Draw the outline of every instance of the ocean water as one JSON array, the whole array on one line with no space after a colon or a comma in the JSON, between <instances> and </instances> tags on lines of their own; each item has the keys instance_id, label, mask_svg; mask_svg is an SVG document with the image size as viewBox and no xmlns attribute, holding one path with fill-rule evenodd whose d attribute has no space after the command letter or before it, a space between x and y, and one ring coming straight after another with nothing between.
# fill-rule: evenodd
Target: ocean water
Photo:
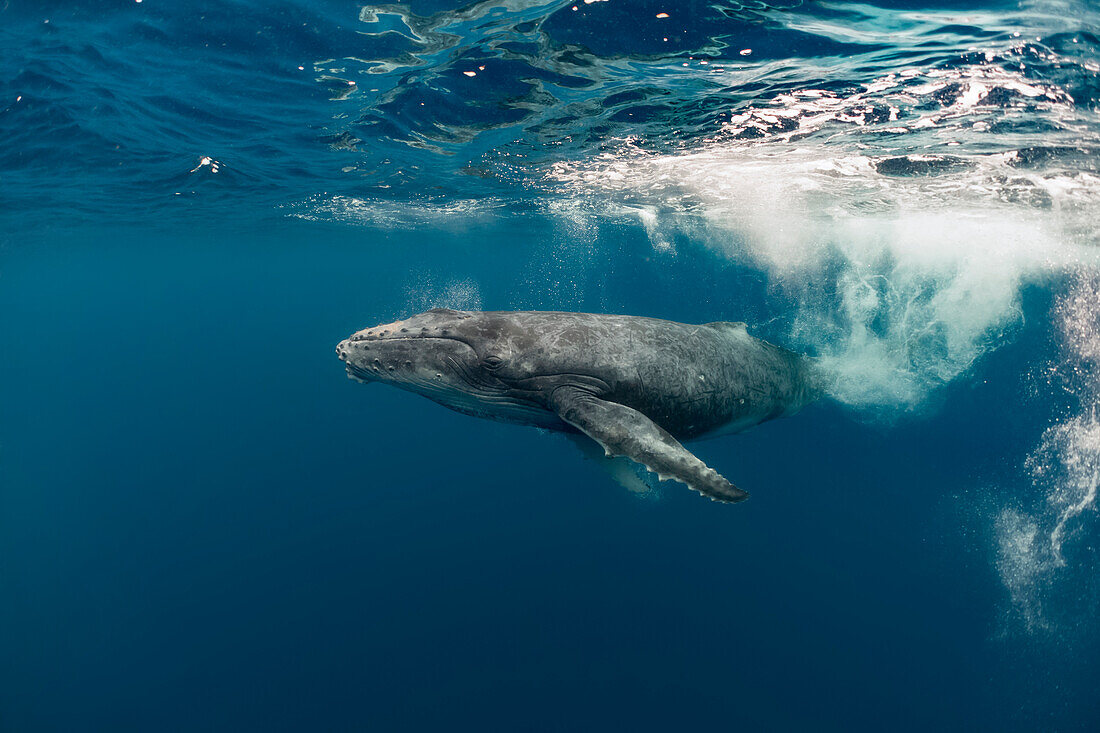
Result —
<instances>
[{"instance_id":1,"label":"ocean water","mask_svg":"<svg viewBox=\"0 0 1100 733\"><path fill-rule=\"evenodd\" d=\"M0 11L0 731L486 730L905 730L1100 731L1100 226L1100 6L1090 1L498 0L370 5L340 1L9 0ZM560 436L466 417L399 390L350 382L332 348L354 330L433 307L621 312L692 322L742 320L758 336L819 357L831 376L829 397L797 416L689 447L753 496L737 506L716 505L672 482L638 495L619 487Z\"/></svg>"}]
</instances>

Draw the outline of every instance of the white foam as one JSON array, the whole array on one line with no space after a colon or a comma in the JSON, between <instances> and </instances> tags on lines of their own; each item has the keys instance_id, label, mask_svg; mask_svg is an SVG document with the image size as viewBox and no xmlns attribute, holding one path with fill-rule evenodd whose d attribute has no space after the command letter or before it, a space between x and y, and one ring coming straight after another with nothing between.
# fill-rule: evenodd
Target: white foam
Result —
<instances>
[{"instance_id":1,"label":"white foam","mask_svg":"<svg viewBox=\"0 0 1100 733\"><path fill-rule=\"evenodd\" d=\"M335 221L355 225L371 226L388 229L401 229L428 226L439 229L464 229L495 218L505 213L506 202L496 198L431 200L399 200L379 198L365 198L337 195L333 196L318 196L291 207L290 216L310 221Z\"/></svg>"},{"instance_id":2,"label":"white foam","mask_svg":"<svg viewBox=\"0 0 1100 733\"><path fill-rule=\"evenodd\" d=\"M557 163L549 174L557 183L576 188L588 207L599 191L609 213L637 215L657 250L668 252L677 231L686 231L725 256L766 272L775 286L799 306L791 316L790 343L820 354L835 378L833 396L854 406L918 408L932 390L961 375L1021 320L1020 295L1023 286L1099 260L1096 249L1065 235L1091 230L1100 213L1100 181L1085 173L1044 176L1016 170L1005 155L978 156L958 161L957 170L932 176L893 177L878 172L873 158L856 154L827 158L820 148L713 143L688 155L649 155L628 146L592 161ZM914 165L926 164L928 157L910 156Z\"/></svg>"},{"instance_id":3,"label":"white foam","mask_svg":"<svg viewBox=\"0 0 1100 733\"><path fill-rule=\"evenodd\" d=\"M558 163L547 174L556 190L573 189L587 212L601 204L605 214L636 216L658 251L669 253L678 233L706 244L725 257L766 274L781 303L791 303L787 343L818 353L832 377L831 396L876 416L923 408L932 392L964 374L1022 323L1021 293L1028 284L1073 285L1051 315L1062 335L1063 354L1046 372L1050 390L1068 389L1080 400L1080 410L1046 429L1026 462L1029 500L993 511L996 569L1011 601L1012 619L1031 631L1064 627L1065 599L1100 605L1100 574L1079 566L1090 527L1096 523L1100 459L1100 260L1096 222L1100 221L1100 178L1052 148L1026 159L1028 144L1063 145L1084 155L1098 144L1094 119L1084 121L1067 93L993 66L900 74L847 99L814 89L777 99L775 108L747 110L732 118L726 130L687 154L648 154L629 141L590 160ZM1005 109L983 102L994 89L1007 90L1056 122L1067 135L1044 134L1037 140L986 135ZM904 115L930 94L950 101L931 114ZM875 128L878 151L861 141L869 128ZM881 132L902 140L890 151ZM944 148L963 153L952 158L934 154ZM888 114L873 114L872 104L888 105ZM1005 140L1021 147L1004 150Z\"/></svg>"}]
</instances>

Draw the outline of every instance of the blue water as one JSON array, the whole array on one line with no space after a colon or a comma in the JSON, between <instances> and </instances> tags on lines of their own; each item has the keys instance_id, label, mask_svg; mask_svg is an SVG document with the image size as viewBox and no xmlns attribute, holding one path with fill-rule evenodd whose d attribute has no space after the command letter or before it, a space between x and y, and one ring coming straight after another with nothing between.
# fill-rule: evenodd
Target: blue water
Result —
<instances>
[{"instance_id":1,"label":"blue water","mask_svg":"<svg viewBox=\"0 0 1100 733\"><path fill-rule=\"evenodd\" d=\"M375 7L346 2L15 2L0 9L0 731L482 730L901 730L1095 731L1100 728L1100 534L1096 500L1100 469L1100 8L1088 1L704 2L490 0L466 5L429 0ZM753 497L738 506L716 505L672 482L629 493L557 435L465 417L403 391L350 382L332 348L352 331L432 307L610 311L691 321L744 320L754 334L819 357L833 378L829 398L794 417L690 447Z\"/></svg>"}]
</instances>

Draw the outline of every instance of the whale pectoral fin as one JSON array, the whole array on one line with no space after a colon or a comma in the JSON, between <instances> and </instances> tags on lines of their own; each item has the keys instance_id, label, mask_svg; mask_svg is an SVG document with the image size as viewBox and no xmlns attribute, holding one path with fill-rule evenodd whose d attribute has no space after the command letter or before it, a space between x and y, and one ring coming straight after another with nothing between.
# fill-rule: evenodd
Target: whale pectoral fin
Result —
<instances>
[{"instance_id":1,"label":"whale pectoral fin","mask_svg":"<svg viewBox=\"0 0 1100 733\"><path fill-rule=\"evenodd\" d=\"M690 488L717 501L738 502L748 498L748 493L737 488L685 448L666 431L640 412L624 405L603 400L583 390L570 387L561 387L554 392L549 401L551 407L567 423L580 430L601 445L608 457L623 456L641 464L664 480L670 478L682 482Z\"/></svg>"},{"instance_id":2,"label":"whale pectoral fin","mask_svg":"<svg viewBox=\"0 0 1100 733\"><path fill-rule=\"evenodd\" d=\"M617 483L632 493L640 495L651 495L656 489L655 482L649 481L642 477L645 468L623 456L607 457L603 448L586 435L579 433L565 433L565 437L579 449L586 459L592 460L601 468Z\"/></svg>"}]
</instances>

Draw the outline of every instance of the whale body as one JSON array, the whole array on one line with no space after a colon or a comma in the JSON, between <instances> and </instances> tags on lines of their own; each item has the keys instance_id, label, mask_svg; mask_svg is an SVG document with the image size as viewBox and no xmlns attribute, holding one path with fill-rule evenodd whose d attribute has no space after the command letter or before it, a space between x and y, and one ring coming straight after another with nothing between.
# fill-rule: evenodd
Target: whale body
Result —
<instances>
[{"instance_id":1,"label":"whale body","mask_svg":"<svg viewBox=\"0 0 1100 733\"><path fill-rule=\"evenodd\" d=\"M694 325L638 316L536 311L466 311L435 309L398 321L358 331L336 347L350 377L363 382L382 382L420 394L449 408L469 415L588 436L609 458L625 457L666 479L674 479L717 501L738 502L749 496L686 449L680 441L742 431L767 420L794 413L820 396L819 379L812 359L750 336L743 322L717 322Z\"/></svg>"}]
</instances>

